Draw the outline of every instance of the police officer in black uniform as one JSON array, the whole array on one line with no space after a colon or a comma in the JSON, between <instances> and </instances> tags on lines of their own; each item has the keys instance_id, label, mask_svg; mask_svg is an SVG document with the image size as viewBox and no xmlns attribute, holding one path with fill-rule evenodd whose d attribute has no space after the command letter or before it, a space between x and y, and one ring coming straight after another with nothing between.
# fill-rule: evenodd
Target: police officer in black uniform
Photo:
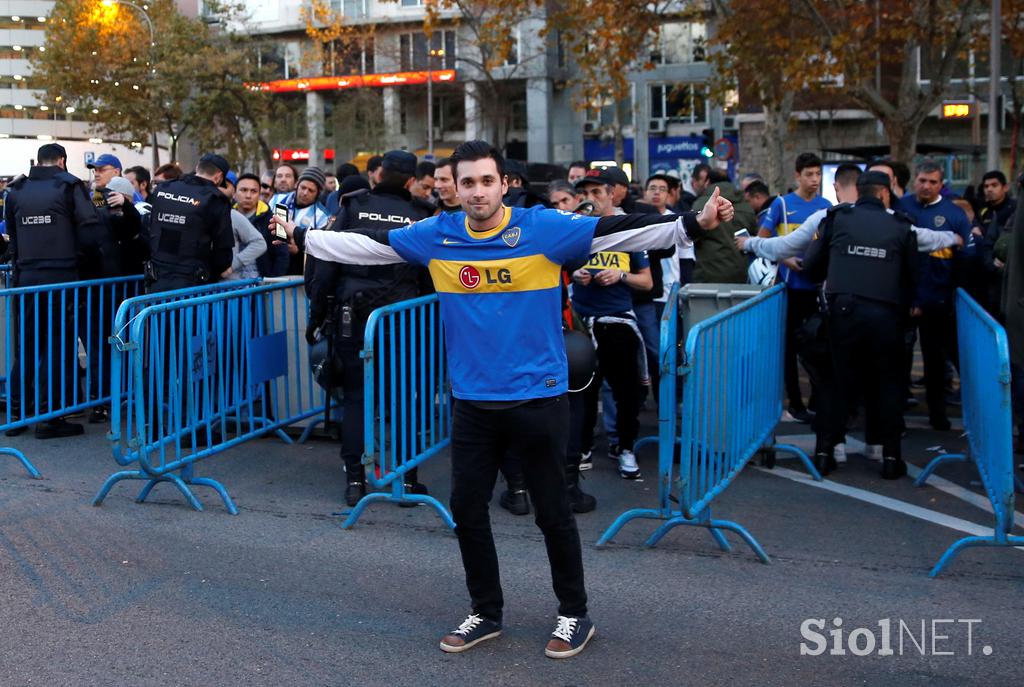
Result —
<instances>
[{"instance_id":1,"label":"police officer in black uniform","mask_svg":"<svg viewBox=\"0 0 1024 687\"><path fill-rule=\"evenodd\" d=\"M867 413L876 417L883 448L883 478L896 479L907 474L901 454L901 423L904 398L903 327L910 308L910 299L917 277L917 242L908 217L889 211L891 199L890 180L883 172L864 172L857 181L858 199L855 205L843 204L832 209L818 229L804 259L804 273L816 282L825 281L824 293L827 304L827 323L835 384L825 392L824 408L829 419L819 431L814 464L826 473L835 467L832 451L835 439L845 435L847 400L854 370L861 374Z\"/></svg>"},{"instance_id":2,"label":"police officer in black uniform","mask_svg":"<svg viewBox=\"0 0 1024 687\"><path fill-rule=\"evenodd\" d=\"M66 171L66 151L59 144L45 144L37 152L38 165L32 167L27 177L23 176L11 183L4 208L4 215L9 236L15 286L33 286L79 281L79 268L84 254L96 251L105 240L104 228L82 181ZM27 300L20 329L24 334L24 347L18 351L11 373L12 416L18 419L51 411L48 405L51 394L56 406L62 398L70 399L76 379L77 343L72 335L63 347L57 337L50 338L46 332L74 331L74 306L71 298L61 308L61 299L56 299L51 308L43 297L39 302L41 322L35 322L35 307ZM36 426L35 433L39 439L73 436L83 433L83 426L60 418ZM38 390L40 408L32 408ZM44 340L39 342L37 355L36 329ZM24 389L24 408L20 400ZM20 428L7 433L20 433ZM19 336L14 345L22 343ZM39 380L35 374L38 365Z\"/></svg>"},{"instance_id":3,"label":"police officer in black uniform","mask_svg":"<svg viewBox=\"0 0 1024 687\"><path fill-rule=\"evenodd\" d=\"M152 204L149 234L151 256L147 270L148 291L154 293L217 282L232 263L233 235L230 216L230 202L218 187L222 185L230 167L224 158L215 154L206 154L200 160L194 172L175 180L161 183L157 191L149 197Z\"/></svg>"},{"instance_id":4,"label":"police officer in black uniform","mask_svg":"<svg viewBox=\"0 0 1024 687\"><path fill-rule=\"evenodd\" d=\"M364 466L361 461L364 450L363 403L363 363L360 357L367 318L374 309L432 292L429 277L422 268L405 264L367 267L342 265L324 261L308 261L306 267L306 284L310 305L310 323L315 329L326 321L331 324L323 334L332 337L331 348L342 369L343 411L341 456L344 461L347 475L346 502L353 507L366 493ZM338 231L399 228L433 215L436 208L411 196L409 191L416 169L416 157L411 153L395 150L384 154L382 180L371 190L364 190L345 195L332 229ZM406 473L406 490L421 494L427 493L425 486L417 482L416 470ZM302 243L305 231L296 230L296 240ZM406 435L412 437L413 427L408 427ZM390 379L390 373L385 371L385 379Z\"/></svg>"}]
</instances>

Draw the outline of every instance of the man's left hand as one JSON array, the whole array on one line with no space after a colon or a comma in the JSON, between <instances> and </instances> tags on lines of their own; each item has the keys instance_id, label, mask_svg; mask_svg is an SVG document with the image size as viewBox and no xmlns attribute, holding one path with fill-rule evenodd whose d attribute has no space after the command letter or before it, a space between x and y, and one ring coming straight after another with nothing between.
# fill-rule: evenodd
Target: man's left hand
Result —
<instances>
[{"instance_id":1,"label":"man's left hand","mask_svg":"<svg viewBox=\"0 0 1024 687\"><path fill-rule=\"evenodd\" d=\"M723 222L727 222L732 220L734 216L734 208L732 202L720 195L720 188L716 186L711 196L697 217L697 220L703 230L711 230L716 228Z\"/></svg>"}]
</instances>

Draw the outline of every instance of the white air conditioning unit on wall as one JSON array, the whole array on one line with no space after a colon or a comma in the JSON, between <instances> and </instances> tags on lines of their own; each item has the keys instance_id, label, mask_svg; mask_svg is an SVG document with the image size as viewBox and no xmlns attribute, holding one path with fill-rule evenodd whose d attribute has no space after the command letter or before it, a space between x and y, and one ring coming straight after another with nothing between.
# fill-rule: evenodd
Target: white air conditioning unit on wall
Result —
<instances>
[{"instance_id":1,"label":"white air conditioning unit on wall","mask_svg":"<svg viewBox=\"0 0 1024 687\"><path fill-rule=\"evenodd\" d=\"M648 132L652 134L665 134L667 127L667 120L664 118L656 118L649 120Z\"/></svg>"},{"instance_id":2,"label":"white air conditioning unit on wall","mask_svg":"<svg viewBox=\"0 0 1024 687\"><path fill-rule=\"evenodd\" d=\"M598 134L600 131L600 123L596 121L585 121L583 126L583 130L584 134Z\"/></svg>"}]
</instances>

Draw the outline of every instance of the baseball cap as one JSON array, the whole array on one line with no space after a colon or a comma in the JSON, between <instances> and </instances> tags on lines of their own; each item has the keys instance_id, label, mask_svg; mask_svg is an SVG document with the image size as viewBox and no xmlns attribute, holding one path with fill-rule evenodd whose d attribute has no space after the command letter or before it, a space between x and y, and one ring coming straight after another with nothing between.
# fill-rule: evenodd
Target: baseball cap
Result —
<instances>
[{"instance_id":1,"label":"baseball cap","mask_svg":"<svg viewBox=\"0 0 1024 687\"><path fill-rule=\"evenodd\" d=\"M586 172L585 176L576 181L574 186L578 190L584 186L590 184L609 185L613 185L617 183L607 173L607 169L591 169Z\"/></svg>"},{"instance_id":2,"label":"baseball cap","mask_svg":"<svg viewBox=\"0 0 1024 687\"><path fill-rule=\"evenodd\" d=\"M629 186L630 182L628 177L623 170L618 167L613 167L609 166L604 168L602 170L612 185L618 185Z\"/></svg>"},{"instance_id":3,"label":"baseball cap","mask_svg":"<svg viewBox=\"0 0 1024 687\"><path fill-rule=\"evenodd\" d=\"M890 188L891 182L889 176L883 172L875 170L877 171L868 171L861 173L857 180L857 186L864 186L873 185L882 186L886 188Z\"/></svg>"},{"instance_id":4,"label":"baseball cap","mask_svg":"<svg viewBox=\"0 0 1024 687\"><path fill-rule=\"evenodd\" d=\"M225 182L230 183L233 187L237 187L238 179L237 174L232 171L228 171L225 176Z\"/></svg>"},{"instance_id":5,"label":"baseball cap","mask_svg":"<svg viewBox=\"0 0 1024 687\"><path fill-rule=\"evenodd\" d=\"M107 166L111 166L119 169L123 169L121 162L117 157L111 154L102 154L92 162L86 165L89 169L99 168Z\"/></svg>"},{"instance_id":6,"label":"baseball cap","mask_svg":"<svg viewBox=\"0 0 1024 687\"><path fill-rule=\"evenodd\" d=\"M106 184L106 188L109 190L124 194L130 199L134 197L134 188L129 180L121 176L115 176Z\"/></svg>"},{"instance_id":7,"label":"baseball cap","mask_svg":"<svg viewBox=\"0 0 1024 687\"><path fill-rule=\"evenodd\" d=\"M387 151L383 157L382 165L385 172L395 172L411 176L415 175L417 159L415 155L407 151L397 150Z\"/></svg>"},{"instance_id":8,"label":"baseball cap","mask_svg":"<svg viewBox=\"0 0 1024 687\"><path fill-rule=\"evenodd\" d=\"M213 165L219 169L225 176L230 172L230 165L224 157L213 153L206 153L200 159L200 163L208 163Z\"/></svg>"}]
</instances>

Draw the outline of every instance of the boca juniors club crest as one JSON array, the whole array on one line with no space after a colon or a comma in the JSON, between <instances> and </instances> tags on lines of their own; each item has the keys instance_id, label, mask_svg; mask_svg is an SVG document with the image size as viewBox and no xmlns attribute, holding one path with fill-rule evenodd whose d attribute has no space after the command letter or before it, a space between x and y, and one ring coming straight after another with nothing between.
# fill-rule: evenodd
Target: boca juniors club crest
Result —
<instances>
[{"instance_id":1,"label":"boca juniors club crest","mask_svg":"<svg viewBox=\"0 0 1024 687\"><path fill-rule=\"evenodd\" d=\"M521 236L521 230L518 226L514 226L507 229L501 234L501 238L508 247L513 248L518 244Z\"/></svg>"}]
</instances>

